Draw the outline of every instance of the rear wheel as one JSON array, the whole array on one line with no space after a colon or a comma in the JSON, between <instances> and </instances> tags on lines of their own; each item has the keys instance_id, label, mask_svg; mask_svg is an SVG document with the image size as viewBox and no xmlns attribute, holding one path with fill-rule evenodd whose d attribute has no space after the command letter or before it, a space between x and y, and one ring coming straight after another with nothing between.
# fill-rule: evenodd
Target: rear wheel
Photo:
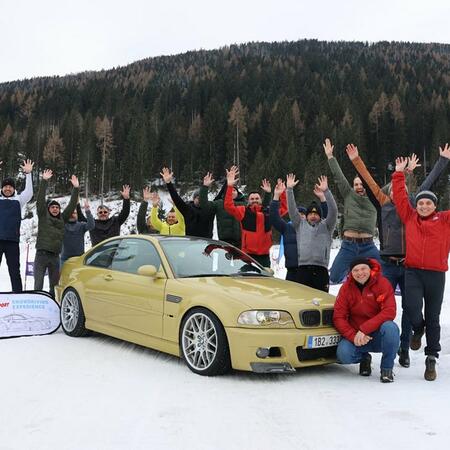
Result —
<instances>
[{"instance_id":1,"label":"rear wheel","mask_svg":"<svg viewBox=\"0 0 450 450\"><path fill-rule=\"evenodd\" d=\"M90 331L85 328L85 317L82 305L78 294L74 289L70 288L64 292L61 303L61 322L64 332L68 335L74 337L80 337L88 335Z\"/></svg>"},{"instance_id":2,"label":"rear wheel","mask_svg":"<svg viewBox=\"0 0 450 450\"><path fill-rule=\"evenodd\" d=\"M231 363L228 343L225 331L219 319L210 311L204 308L195 308L186 315L182 322L180 333L180 339L181 353L189 368L195 373L202 375L211 376L225 374L231 369Z\"/></svg>"}]
</instances>

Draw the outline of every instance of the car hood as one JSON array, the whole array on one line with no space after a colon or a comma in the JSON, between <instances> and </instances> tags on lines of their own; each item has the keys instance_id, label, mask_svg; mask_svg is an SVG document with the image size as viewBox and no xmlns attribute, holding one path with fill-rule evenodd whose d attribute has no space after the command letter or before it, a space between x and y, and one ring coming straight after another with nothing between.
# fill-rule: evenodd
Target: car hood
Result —
<instances>
[{"instance_id":1,"label":"car hood","mask_svg":"<svg viewBox=\"0 0 450 450\"><path fill-rule=\"evenodd\" d=\"M189 288L194 289L203 295L207 295L211 298L227 298L240 303L247 309L279 309L293 312L310 307L315 308L319 307L334 307L335 297L322 291L316 290L300 284L271 277L203 277L201 278L179 278L177 281Z\"/></svg>"}]
</instances>

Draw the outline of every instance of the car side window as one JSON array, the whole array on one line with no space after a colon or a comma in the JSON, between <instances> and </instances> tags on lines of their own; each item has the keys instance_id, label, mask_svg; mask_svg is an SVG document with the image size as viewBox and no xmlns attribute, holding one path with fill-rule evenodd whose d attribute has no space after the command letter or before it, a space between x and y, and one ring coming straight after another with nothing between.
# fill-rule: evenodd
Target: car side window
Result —
<instances>
[{"instance_id":1,"label":"car side window","mask_svg":"<svg viewBox=\"0 0 450 450\"><path fill-rule=\"evenodd\" d=\"M160 267L161 261L158 252L152 243L144 239L123 239L120 244L114 256L111 269L114 270L130 273L137 274L140 266L147 265L154 265L158 271Z\"/></svg>"},{"instance_id":2,"label":"car side window","mask_svg":"<svg viewBox=\"0 0 450 450\"><path fill-rule=\"evenodd\" d=\"M85 260L85 265L103 268L110 268L114 256L119 246L120 240L113 240L115 241L110 241L98 247L89 254Z\"/></svg>"}]
</instances>

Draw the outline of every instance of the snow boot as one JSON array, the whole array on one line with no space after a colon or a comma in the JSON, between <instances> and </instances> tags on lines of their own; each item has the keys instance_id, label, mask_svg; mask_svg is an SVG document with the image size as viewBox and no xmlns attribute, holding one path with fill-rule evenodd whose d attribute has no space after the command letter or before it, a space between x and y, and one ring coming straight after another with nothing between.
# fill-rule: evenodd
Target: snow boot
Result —
<instances>
[{"instance_id":1,"label":"snow boot","mask_svg":"<svg viewBox=\"0 0 450 450\"><path fill-rule=\"evenodd\" d=\"M362 376L370 376L371 374L371 362L372 358L369 352L360 362L359 371L359 375Z\"/></svg>"},{"instance_id":2,"label":"snow boot","mask_svg":"<svg viewBox=\"0 0 450 450\"><path fill-rule=\"evenodd\" d=\"M399 357L399 363L402 367L409 368L410 366L410 362L409 351L406 349L399 349L398 353Z\"/></svg>"},{"instance_id":3,"label":"snow boot","mask_svg":"<svg viewBox=\"0 0 450 450\"><path fill-rule=\"evenodd\" d=\"M434 356L430 356L430 355L426 357L425 364L426 367L424 375L425 380L429 381L433 381L435 380L437 376L436 367L436 357Z\"/></svg>"},{"instance_id":4,"label":"snow boot","mask_svg":"<svg viewBox=\"0 0 450 450\"><path fill-rule=\"evenodd\" d=\"M383 383L390 383L394 381L393 369L381 369L380 380Z\"/></svg>"},{"instance_id":5,"label":"snow boot","mask_svg":"<svg viewBox=\"0 0 450 450\"><path fill-rule=\"evenodd\" d=\"M414 332L411 338L410 346L411 350L419 350L421 346L421 340L425 330L422 328L421 330L417 331Z\"/></svg>"}]
</instances>

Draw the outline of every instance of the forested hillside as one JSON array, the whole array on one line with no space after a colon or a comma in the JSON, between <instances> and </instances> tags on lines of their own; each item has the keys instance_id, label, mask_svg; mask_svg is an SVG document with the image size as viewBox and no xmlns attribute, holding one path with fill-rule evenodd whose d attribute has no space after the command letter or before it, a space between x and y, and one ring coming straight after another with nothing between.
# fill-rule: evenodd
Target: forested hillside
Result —
<instances>
[{"instance_id":1,"label":"forested hillside","mask_svg":"<svg viewBox=\"0 0 450 450\"><path fill-rule=\"evenodd\" d=\"M224 167L234 161L240 165L242 182L255 188L262 177L274 178L295 171L302 181L302 190L310 191L317 175L327 169L322 147L322 140L328 136L335 142L335 155L349 175L354 174L344 150L346 144L352 142L358 145L362 156L381 183L388 179L395 156L416 152L424 163L419 172L420 179L438 156L438 146L450 141L450 45L381 42L376 44L304 40L296 42L242 44L211 51L198 51L143 60L127 66L99 72L88 72L63 77L39 78L0 84L0 159L4 161L3 170L9 174L15 173L21 158L25 156L36 161L36 169L50 167L58 174L57 191L68 189L67 180L69 173L77 173L84 181L89 180L89 191L98 193L102 188L102 156L106 157L104 190L114 189L123 183L129 183L138 191L147 180L156 177L163 163L172 166L178 180L198 183L206 171L213 170L216 179L224 175ZM441 177L437 190L448 198L448 179Z\"/></svg>"}]
</instances>

